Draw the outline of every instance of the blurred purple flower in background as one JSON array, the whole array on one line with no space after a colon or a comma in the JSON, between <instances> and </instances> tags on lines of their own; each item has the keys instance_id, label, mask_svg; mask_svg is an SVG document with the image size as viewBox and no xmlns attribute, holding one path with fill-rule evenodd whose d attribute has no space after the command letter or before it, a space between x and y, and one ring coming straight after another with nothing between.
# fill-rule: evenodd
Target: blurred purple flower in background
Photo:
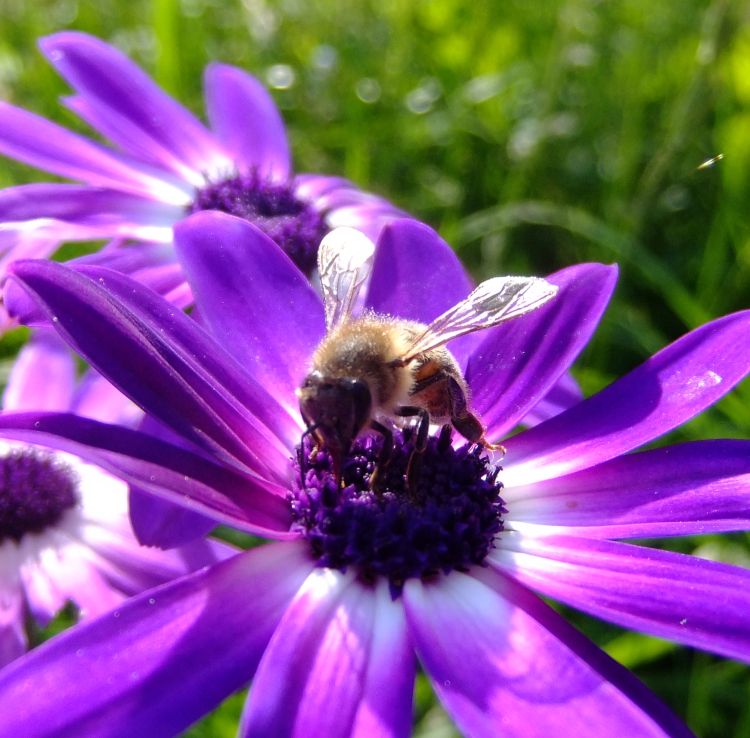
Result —
<instances>
[{"instance_id":1,"label":"blurred purple flower in background","mask_svg":"<svg viewBox=\"0 0 750 738\"><path fill-rule=\"evenodd\" d=\"M132 274L164 294L179 292L179 275L171 246L173 225L190 212L214 209L235 214L261 227L307 274L314 268L316 250L322 236L334 225L352 225L375 238L385 221L403 214L382 198L361 191L342 178L309 174L294 175L283 121L268 92L257 80L236 67L216 63L206 67L205 90L210 131L193 115L158 88L143 71L114 47L82 32L65 31L40 40L41 48L49 60L76 91L62 103L113 144L112 149L3 101L0 105L0 153L78 183L48 183L24 185L0 190L0 268L14 259L49 256L62 241L116 238L97 258L104 264ZM137 251L122 253L122 241L131 238L142 242Z\"/></svg>"},{"instance_id":2,"label":"blurred purple flower in background","mask_svg":"<svg viewBox=\"0 0 750 738\"><path fill-rule=\"evenodd\" d=\"M1 442L0 447L0 667L22 654L27 648L26 619L30 614L40 626L46 626L68 601L75 604L83 617L98 616L120 604L126 597L227 557L233 550L217 542L199 541L178 549L164 551L139 545L133 534L128 515L128 489L121 480L71 454L23 442ZM102 421L132 424L142 413L100 376L90 373L82 382L76 382L73 356L54 333L39 332L21 351L4 393L4 412L30 410L67 411Z\"/></svg>"},{"instance_id":3,"label":"blurred purple flower in background","mask_svg":"<svg viewBox=\"0 0 750 738\"><path fill-rule=\"evenodd\" d=\"M250 736L407 736L411 730L413 689L417 658L460 729L468 736L623 736L682 736L691 734L645 687L533 594L534 590L616 623L735 658L750 660L750 573L742 568L611 540L746 529L750 526L750 441L705 441L628 454L695 416L730 390L750 370L750 312L732 314L692 331L601 392L530 429L505 438L561 378L592 335L614 287L616 269L598 264L575 265L548 278L560 288L554 300L523 318L451 344L472 390L472 406L507 449L501 468L475 449L451 443L445 432L431 438L420 469L418 491L405 494L402 475L391 473L376 493L368 485L380 441L368 435L357 441L343 467L344 490L335 483L328 453L299 443L304 429L294 393L324 332L323 305L308 281L260 230L234 217L204 212L177 227L177 248L201 316L200 325L131 279L104 268L24 261L13 266L14 281L34 297L65 339L130 398L184 440L178 444L71 414L21 413L0 418L1 436L71 451L155 495L249 532L278 540L132 598L113 613L75 627L0 672L0 701L18 706L0 717L3 733L25 735L175 735L252 679L240 734ZM452 251L429 230L412 221L399 221L383 229L363 305L379 312L426 322L468 294L471 284ZM389 470L403 468L411 443L408 432L398 434Z\"/></svg>"}]
</instances>

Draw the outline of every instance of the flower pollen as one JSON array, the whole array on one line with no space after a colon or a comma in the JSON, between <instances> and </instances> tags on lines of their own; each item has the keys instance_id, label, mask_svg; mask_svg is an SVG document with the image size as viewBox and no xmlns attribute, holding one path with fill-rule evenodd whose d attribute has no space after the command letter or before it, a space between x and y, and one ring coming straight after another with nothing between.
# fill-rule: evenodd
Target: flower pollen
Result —
<instances>
[{"instance_id":1,"label":"flower pollen","mask_svg":"<svg viewBox=\"0 0 750 738\"><path fill-rule=\"evenodd\" d=\"M320 214L310 205L297 197L292 186L288 184L271 183L252 172L247 174L239 174L208 185L197 192L195 199L189 208L189 213L207 210L216 210L240 217L252 223L278 244L299 268L306 274L310 274L316 265L317 251L319 243L329 230Z\"/></svg>"},{"instance_id":2,"label":"flower pollen","mask_svg":"<svg viewBox=\"0 0 750 738\"><path fill-rule=\"evenodd\" d=\"M380 461L384 438L374 434L356 440L349 455L343 460L340 486L334 476L332 456L325 449L315 450L314 442L307 435L298 453L292 497L293 530L301 532L308 541L318 565L343 570L354 566L365 581L387 577L394 597L399 594L405 580L412 578L430 578L483 563L503 525L502 516L506 511L500 495L502 484L496 480L500 467L492 466L480 447L467 444L455 450L451 443L451 427L446 425L438 436L430 437L425 452L414 456L411 432L395 432L393 449L387 462Z\"/></svg>"},{"instance_id":3,"label":"flower pollen","mask_svg":"<svg viewBox=\"0 0 750 738\"><path fill-rule=\"evenodd\" d=\"M19 542L27 533L39 533L59 522L65 512L77 504L77 480L72 470L49 453L34 449L14 449L5 454L0 460L0 544L9 539Z\"/></svg>"}]
</instances>

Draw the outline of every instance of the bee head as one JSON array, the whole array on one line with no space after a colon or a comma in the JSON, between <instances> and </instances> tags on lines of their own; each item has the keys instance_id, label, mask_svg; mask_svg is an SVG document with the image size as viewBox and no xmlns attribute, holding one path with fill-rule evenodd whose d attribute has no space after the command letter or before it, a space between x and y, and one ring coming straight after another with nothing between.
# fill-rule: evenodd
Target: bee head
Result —
<instances>
[{"instance_id":1,"label":"bee head","mask_svg":"<svg viewBox=\"0 0 750 738\"><path fill-rule=\"evenodd\" d=\"M300 409L308 428L314 432L318 440L338 461L349 452L352 442L369 421L372 407L372 398L370 390L365 381L353 378L325 378L319 372L315 371L308 375L297 393L300 403Z\"/></svg>"}]
</instances>

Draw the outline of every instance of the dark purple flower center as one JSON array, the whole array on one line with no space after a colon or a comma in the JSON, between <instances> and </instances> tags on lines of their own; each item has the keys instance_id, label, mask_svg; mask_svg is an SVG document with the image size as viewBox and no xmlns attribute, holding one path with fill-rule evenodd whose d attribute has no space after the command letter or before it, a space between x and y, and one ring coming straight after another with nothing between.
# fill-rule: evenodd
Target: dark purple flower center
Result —
<instances>
[{"instance_id":1,"label":"dark purple flower center","mask_svg":"<svg viewBox=\"0 0 750 738\"><path fill-rule=\"evenodd\" d=\"M28 533L39 533L59 522L65 512L77 503L77 480L72 470L49 453L35 449L17 449L9 452L0 459L0 544L8 538L18 542Z\"/></svg>"},{"instance_id":2,"label":"dark purple flower center","mask_svg":"<svg viewBox=\"0 0 750 738\"><path fill-rule=\"evenodd\" d=\"M298 198L290 184L271 183L252 172L238 175L208 185L197 192L195 199L189 209L190 213L205 210L219 210L242 218L254 224L279 245L303 272L310 274L315 266L319 243L329 230L320 214L309 204Z\"/></svg>"},{"instance_id":3,"label":"dark purple flower center","mask_svg":"<svg viewBox=\"0 0 750 738\"><path fill-rule=\"evenodd\" d=\"M358 439L342 464L341 485L334 478L331 454L324 450L316 450L308 435L298 451L291 503L295 529L308 540L318 565L343 570L354 566L365 580L387 577L395 597L399 593L404 581L412 577L427 578L483 563L503 525L501 516L506 512L500 493L502 486L496 479L500 467L491 465L480 447L469 444L455 450L451 444L451 429L447 425L438 436L431 437L424 453L413 458L413 445L410 431L394 433L394 449L387 463L380 463L383 438L375 434Z\"/></svg>"}]
</instances>

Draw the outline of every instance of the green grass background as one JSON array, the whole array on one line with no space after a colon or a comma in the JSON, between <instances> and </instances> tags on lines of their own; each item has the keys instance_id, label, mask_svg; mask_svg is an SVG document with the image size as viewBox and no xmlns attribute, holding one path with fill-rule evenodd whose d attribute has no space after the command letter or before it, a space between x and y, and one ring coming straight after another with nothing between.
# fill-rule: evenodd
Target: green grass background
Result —
<instances>
[{"instance_id":1,"label":"green grass background","mask_svg":"<svg viewBox=\"0 0 750 738\"><path fill-rule=\"evenodd\" d=\"M649 0L561 0L544 2L439 0L407 2L168 0L88 3L65 0L25 3L0 0L0 97L84 131L56 101L67 90L35 49L35 37L66 28L89 31L121 47L194 111L201 113L201 69L213 58L244 67L269 83L287 122L297 170L340 174L389 198L439 229L479 278L501 273L545 273L578 261L619 262L620 284L600 329L574 370L587 394L596 391L681 334L708 319L750 306L750 8L745 2L687 0L659 3ZM743 665L631 633L567 611L577 625L654 689L700 737L750 736L750 671ZM668 438L750 437L750 385L746 382L717 406ZM741 534L670 541L671 548L748 566L750 561L749 537ZM456 735L422 680L417 687L417 736ZM236 696L188 733L192 738L233 736L242 700ZM0 186L47 178L12 162L1 161ZM7 356L18 344L12 339L3 345ZM713 166L699 165L721 155Z\"/></svg>"}]
</instances>

